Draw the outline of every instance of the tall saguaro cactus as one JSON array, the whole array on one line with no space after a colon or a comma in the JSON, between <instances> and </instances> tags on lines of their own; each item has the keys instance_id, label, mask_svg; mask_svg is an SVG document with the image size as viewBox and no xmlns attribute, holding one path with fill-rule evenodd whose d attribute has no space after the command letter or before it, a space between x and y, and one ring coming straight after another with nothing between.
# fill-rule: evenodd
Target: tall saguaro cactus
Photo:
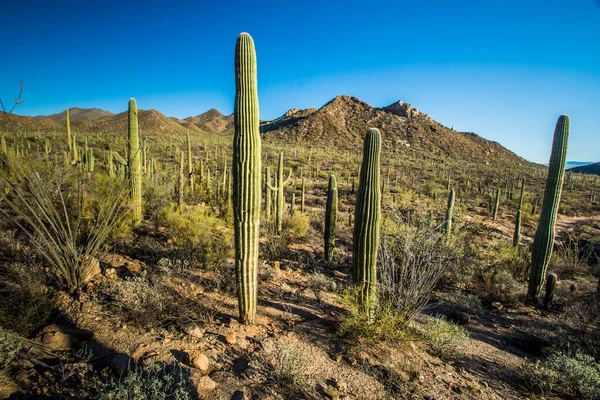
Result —
<instances>
[{"instance_id":1,"label":"tall saguaro cactus","mask_svg":"<svg viewBox=\"0 0 600 400\"><path fill-rule=\"evenodd\" d=\"M132 212L133 226L139 226L142 221L142 170L138 123L138 112L135 99L131 98L129 101L128 124L128 163L127 161L128 169L130 190L130 194L133 205Z\"/></svg>"},{"instance_id":2,"label":"tall saguaro cactus","mask_svg":"<svg viewBox=\"0 0 600 400\"><path fill-rule=\"evenodd\" d=\"M455 198L455 193L454 189L451 189L448 198L447 212L446 214L445 231L447 240L449 240L451 236L452 228L452 222L454 206Z\"/></svg>"},{"instance_id":3,"label":"tall saguaro cactus","mask_svg":"<svg viewBox=\"0 0 600 400\"><path fill-rule=\"evenodd\" d=\"M258 100L256 54L252 37L246 33L241 33L237 40L235 54L235 83L236 89L234 109L234 128L232 173L233 177L233 198L235 241L235 262L240 319L243 324L254 324L257 305L257 277L259 246L260 205L261 197L261 143L259 125L259 105Z\"/></svg>"},{"instance_id":4,"label":"tall saguaro cactus","mask_svg":"<svg viewBox=\"0 0 600 400\"><path fill-rule=\"evenodd\" d=\"M67 138L67 142L68 152L71 153L73 144L72 141L70 125L69 111L68 107L65 111L66 124Z\"/></svg>"},{"instance_id":5,"label":"tall saguaro cactus","mask_svg":"<svg viewBox=\"0 0 600 400\"><path fill-rule=\"evenodd\" d=\"M277 175L276 177L277 183L276 187L270 184L272 183L268 182L267 183L268 188L276 192L276 214L275 216L277 233L281 233L283 225L283 212L285 203L284 198L284 186L289 184L291 180L291 175L292 171L290 170L288 177L284 181L283 152L281 152L279 156L278 169Z\"/></svg>"},{"instance_id":6,"label":"tall saguaro cactus","mask_svg":"<svg viewBox=\"0 0 600 400\"><path fill-rule=\"evenodd\" d=\"M539 298L548 264L550 260L554 243L556 218L560 201L565 172L567 147L569 132L569 119L568 115L561 115L558 120L555 129L543 201L539 222L534 239L532 251L532 262L530 273L527 297L535 302Z\"/></svg>"},{"instance_id":7,"label":"tall saguaro cactus","mask_svg":"<svg viewBox=\"0 0 600 400\"><path fill-rule=\"evenodd\" d=\"M336 177L331 174L329 181L327 196L325 219L324 244L324 253L326 261L332 261L335 243L335 236L338 207L338 194Z\"/></svg>"},{"instance_id":8,"label":"tall saguaro cactus","mask_svg":"<svg viewBox=\"0 0 600 400\"><path fill-rule=\"evenodd\" d=\"M353 236L353 276L354 284L360 288L359 303L370 312L376 300L376 288L377 278L376 274L379 237L381 206L380 170L381 135L378 129L370 128L367 132L364 140L363 157L360 171L359 184L356 201L355 212L355 220Z\"/></svg>"}]
</instances>

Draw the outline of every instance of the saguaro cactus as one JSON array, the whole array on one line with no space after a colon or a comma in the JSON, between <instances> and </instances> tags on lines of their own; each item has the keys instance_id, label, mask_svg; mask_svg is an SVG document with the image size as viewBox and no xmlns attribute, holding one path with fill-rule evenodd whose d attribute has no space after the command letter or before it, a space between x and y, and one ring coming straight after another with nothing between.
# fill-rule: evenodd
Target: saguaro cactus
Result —
<instances>
[{"instance_id":1,"label":"saguaro cactus","mask_svg":"<svg viewBox=\"0 0 600 400\"><path fill-rule=\"evenodd\" d=\"M537 301L539 297L541 289L551 255L554 243L556 218L560 201L563 182L565 173L567 146L569 133L569 117L566 115L561 115L558 120L555 129L543 201L539 222L534 239L532 251L532 262L530 273L527 298Z\"/></svg>"},{"instance_id":2,"label":"saguaro cactus","mask_svg":"<svg viewBox=\"0 0 600 400\"><path fill-rule=\"evenodd\" d=\"M128 124L128 128L129 132L128 137L128 167L130 191L130 195L132 202L132 218L134 226L139 226L142 221L142 184L141 155L139 142L138 115L137 107L135 99L131 98L129 101Z\"/></svg>"},{"instance_id":3,"label":"saguaro cactus","mask_svg":"<svg viewBox=\"0 0 600 400\"><path fill-rule=\"evenodd\" d=\"M233 198L235 241L235 262L240 319L243 324L254 324L257 305L257 277L259 246L260 205L261 197L261 143L259 125L259 105L258 100L256 54L252 37L246 33L241 33L237 40L235 54L235 81L236 89L234 109L234 129L232 173L233 177Z\"/></svg>"},{"instance_id":4,"label":"saguaro cactus","mask_svg":"<svg viewBox=\"0 0 600 400\"><path fill-rule=\"evenodd\" d=\"M452 229L452 222L454 205L455 197L455 193L454 189L451 189L449 193L448 199L448 203L446 216L445 227L445 231L447 240L449 240L451 235Z\"/></svg>"},{"instance_id":5,"label":"saguaro cactus","mask_svg":"<svg viewBox=\"0 0 600 400\"><path fill-rule=\"evenodd\" d=\"M353 276L354 284L360 288L359 303L370 312L376 300L376 288L377 278L376 274L379 237L381 206L380 175L380 164L381 136L379 130L371 127L365 135L362 161L354 216L353 249Z\"/></svg>"},{"instance_id":6,"label":"saguaro cactus","mask_svg":"<svg viewBox=\"0 0 600 400\"><path fill-rule=\"evenodd\" d=\"M496 194L494 206L493 215L493 221L496 221L499 208L500 196L500 190L498 187L496 190Z\"/></svg>"},{"instance_id":7,"label":"saguaro cactus","mask_svg":"<svg viewBox=\"0 0 600 400\"><path fill-rule=\"evenodd\" d=\"M187 153L188 169L188 175L189 185L191 189L191 192L193 195L194 191L194 183L193 164L191 146L190 134L187 131L186 136Z\"/></svg>"},{"instance_id":8,"label":"saguaro cactus","mask_svg":"<svg viewBox=\"0 0 600 400\"><path fill-rule=\"evenodd\" d=\"M69 154L69 156L72 151L73 142L72 141L70 125L69 111L68 107L65 111L66 124L67 138L67 145Z\"/></svg>"},{"instance_id":9,"label":"saguaro cactus","mask_svg":"<svg viewBox=\"0 0 600 400\"><path fill-rule=\"evenodd\" d=\"M549 273L546 279L545 295L543 303L544 307L544 309L548 310L552 301L553 301L556 286L557 280L557 276L553 273Z\"/></svg>"},{"instance_id":10,"label":"saguaro cactus","mask_svg":"<svg viewBox=\"0 0 600 400\"><path fill-rule=\"evenodd\" d=\"M329 179L326 208L325 219L324 242L324 254L327 261L332 261L335 244L335 236L338 207L338 195L336 177L332 174Z\"/></svg>"},{"instance_id":11,"label":"saguaro cactus","mask_svg":"<svg viewBox=\"0 0 600 400\"><path fill-rule=\"evenodd\" d=\"M288 177L284 180L283 153L282 151L279 156L278 169L277 175L276 177L277 181L277 185L273 186L270 182L267 182L267 187L276 192L276 216L276 225L277 233L281 233L283 224L283 212L285 203L284 200L284 186L289 184L291 181L291 175L292 171L290 170Z\"/></svg>"}]
</instances>

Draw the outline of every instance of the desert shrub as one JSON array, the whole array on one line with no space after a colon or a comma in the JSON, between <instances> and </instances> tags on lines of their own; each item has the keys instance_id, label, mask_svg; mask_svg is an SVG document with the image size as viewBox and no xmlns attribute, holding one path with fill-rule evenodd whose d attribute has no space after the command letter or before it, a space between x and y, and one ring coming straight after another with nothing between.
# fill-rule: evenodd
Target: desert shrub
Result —
<instances>
[{"instance_id":1,"label":"desert shrub","mask_svg":"<svg viewBox=\"0 0 600 400\"><path fill-rule=\"evenodd\" d=\"M286 227L289 232L290 237L295 240L299 240L304 239L308 236L310 225L310 218L305 214L299 212L295 212L286 222Z\"/></svg>"},{"instance_id":2,"label":"desert shrub","mask_svg":"<svg viewBox=\"0 0 600 400\"><path fill-rule=\"evenodd\" d=\"M22 342L20 337L14 333L4 329L0 326L0 370L6 368L15 359L22 348Z\"/></svg>"},{"instance_id":3,"label":"desert shrub","mask_svg":"<svg viewBox=\"0 0 600 400\"><path fill-rule=\"evenodd\" d=\"M277 274L275 268L268 263L264 262L263 262L259 264L258 277L261 281L269 281L275 278Z\"/></svg>"},{"instance_id":4,"label":"desert shrub","mask_svg":"<svg viewBox=\"0 0 600 400\"><path fill-rule=\"evenodd\" d=\"M37 263L32 263L28 265L21 263L9 263L0 267L0 326L27 337L46 322L51 312L50 294L46 282L46 275L41 265ZM15 307L16 303L20 306Z\"/></svg>"},{"instance_id":5,"label":"desert shrub","mask_svg":"<svg viewBox=\"0 0 600 400\"><path fill-rule=\"evenodd\" d=\"M477 314L483 312L483 307L480 299L475 294L469 293L462 291L457 291L449 294L449 300L451 307L467 313Z\"/></svg>"},{"instance_id":6,"label":"desert shrub","mask_svg":"<svg viewBox=\"0 0 600 400\"><path fill-rule=\"evenodd\" d=\"M562 397L574 399L600 399L600 366L592 356L577 352L571 356L565 353L559 352L552 352L546 357L529 366L526 373L532 388L541 393L546 394L554 393Z\"/></svg>"},{"instance_id":7,"label":"desert shrub","mask_svg":"<svg viewBox=\"0 0 600 400\"><path fill-rule=\"evenodd\" d=\"M264 346L263 351L254 361L254 367L269 381L276 384L281 388L292 387L300 384L303 378L307 374L311 359L309 354L303 349L295 345L267 342Z\"/></svg>"},{"instance_id":8,"label":"desert shrub","mask_svg":"<svg viewBox=\"0 0 600 400\"><path fill-rule=\"evenodd\" d=\"M425 306L431 293L441 278L451 267L458 257L456 250L446 239L444 233L436 229L431 229L427 221L418 220L415 225L410 226L403 223L403 217L398 213L393 213L389 220L393 227L385 229L381 239L378 257L378 269L379 285L378 290L380 307L390 308L397 317L399 325L405 325Z\"/></svg>"},{"instance_id":9,"label":"desert shrub","mask_svg":"<svg viewBox=\"0 0 600 400\"><path fill-rule=\"evenodd\" d=\"M279 260L287 250L291 238L287 230L283 230L281 234L277 234L275 231L275 225L272 221L262 220L261 225L262 233L264 237L264 242L261 241L261 249L260 253L268 260L273 261Z\"/></svg>"},{"instance_id":10,"label":"desert shrub","mask_svg":"<svg viewBox=\"0 0 600 400\"><path fill-rule=\"evenodd\" d=\"M48 171L42 170L33 172L26 167L18 170L13 167L9 173L3 171L3 176L12 189L5 198L5 205L0 211L6 216L16 222L42 257L53 267L52 271L59 279L59 283L72 292L82 287L90 271L91 265L89 260L105 247L111 238L115 236L115 230L126 214L126 192L121 184L116 180L104 181L100 179L92 184L78 171Z\"/></svg>"},{"instance_id":11,"label":"desert shrub","mask_svg":"<svg viewBox=\"0 0 600 400\"><path fill-rule=\"evenodd\" d=\"M100 389L98 394L97 399L102 400L161 400L166 399L185 400L193 398L191 388L190 375L189 371L184 369L178 365L166 365L153 362L146 365L140 365L124 377L118 379L112 378L104 387Z\"/></svg>"},{"instance_id":12,"label":"desert shrub","mask_svg":"<svg viewBox=\"0 0 600 400\"><path fill-rule=\"evenodd\" d=\"M307 284L307 289L311 291L314 295L318 302L320 302L323 296L323 292L331 291L332 283L324 274L318 272L314 272L309 276Z\"/></svg>"},{"instance_id":13,"label":"desert shrub","mask_svg":"<svg viewBox=\"0 0 600 400\"><path fill-rule=\"evenodd\" d=\"M492 301L496 301L509 304L514 303L517 301L520 288L519 284L510 272L506 270L500 270L495 272L492 276L488 298Z\"/></svg>"},{"instance_id":14,"label":"desert shrub","mask_svg":"<svg viewBox=\"0 0 600 400\"><path fill-rule=\"evenodd\" d=\"M556 241L549 268L557 274L562 279L572 279L579 275L583 274L588 268L587 261L591 254L591 249L584 251L578 246L578 241L571 237L571 235L562 231L560 239Z\"/></svg>"},{"instance_id":15,"label":"desert shrub","mask_svg":"<svg viewBox=\"0 0 600 400\"><path fill-rule=\"evenodd\" d=\"M187 257L190 261L205 268L215 269L221 266L232 253L232 234L223 221L212 214L211 210L204 206L185 206L179 211L174 204L161 209L160 216L160 224L166 228L169 234L173 239L174 245L183 257Z\"/></svg>"},{"instance_id":16,"label":"desert shrub","mask_svg":"<svg viewBox=\"0 0 600 400\"><path fill-rule=\"evenodd\" d=\"M428 318L423 330L423 333L434 355L442 356L447 355L454 350L456 346L466 339L469 335L466 329L463 327L447 320L442 316L438 315Z\"/></svg>"},{"instance_id":17,"label":"desert shrub","mask_svg":"<svg viewBox=\"0 0 600 400\"><path fill-rule=\"evenodd\" d=\"M103 287L102 291L110 300L110 304L117 309L119 313L129 320L133 321L141 326L159 326L165 319L169 317L167 310L169 300L159 284L150 280L145 272L141 274L119 282L109 284Z\"/></svg>"}]
</instances>

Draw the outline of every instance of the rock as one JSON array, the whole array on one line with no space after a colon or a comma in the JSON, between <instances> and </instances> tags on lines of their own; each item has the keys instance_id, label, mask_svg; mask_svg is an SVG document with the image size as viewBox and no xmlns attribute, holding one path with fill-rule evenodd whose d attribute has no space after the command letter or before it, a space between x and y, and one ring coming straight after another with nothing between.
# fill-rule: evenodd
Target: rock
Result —
<instances>
[{"instance_id":1,"label":"rock","mask_svg":"<svg viewBox=\"0 0 600 400\"><path fill-rule=\"evenodd\" d=\"M232 345L236 343L236 336L235 331L231 330L230 330L225 339L228 344Z\"/></svg>"},{"instance_id":2,"label":"rock","mask_svg":"<svg viewBox=\"0 0 600 400\"><path fill-rule=\"evenodd\" d=\"M53 324L45 327L38 335L37 339L46 346L51 352L70 351L77 345L78 341L74 336L64 333L62 329L58 326Z\"/></svg>"},{"instance_id":3,"label":"rock","mask_svg":"<svg viewBox=\"0 0 600 400\"><path fill-rule=\"evenodd\" d=\"M0 377L0 399L8 399L13 394L21 391L21 388L8 376L1 372Z\"/></svg>"},{"instance_id":4,"label":"rock","mask_svg":"<svg viewBox=\"0 0 600 400\"><path fill-rule=\"evenodd\" d=\"M192 366L193 366L199 370L202 375L205 375L209 373L210 369L210 361L208 357L203 353L194 353L190 355L190 359Z\"/></svg>"},{"instance_id":5,"label":"rock","mask_svg":"<svg viewBox=\"0 0 600 400\"><path fill-rule=\"evenodd\" d=\"M32 378L28 372L24 370L21 370L15 374L14 379L15 383L21 387L29 388L33 386L33 382Z\"/></svg>"},{"instance_id":6,"label":"rock","mask_svg":"<svg viewBox=\"0 0 600 400\"><path fill-rule=\"evenodd\" d=\"M98 259L94 257L89 256L81 262L86 266L84 267L87 271L87 276L83 280L83 284L90 282L101 275L102 272L100 267L100 263Z\"/></svg>"},{"instance_id":7,"label":"rock","mask_svg":"<svg viewBox=\"0 0 600 400\"><path fill-rule=\"evenodd\" d=\"M218 384L208 376L201 376L197 381L197 390L198 392L205 391L210 391L216 389L218 386Z\"/></svg>"},{"instance_id":8,"label":"rock","mask_svg":"<svg viewBox=\"0 0 600 400\"><path fill-rule=\"evenodd\" d=\"M179 325L184 334L200 339L203 338L205 331L206 330L200 327L195 323L193 322L184 322Z\"/></svg>"},{"instance_id":9,"label":"rock","mask_svg":"<svg viewBox=\"0 0 600 400\"><path fill-rule=\"evenodd\" d=\"M109 280L115 280L118 278L118 274L116 269L112 268L108 268L105 272L105 277Z\"/></svg>"},{"instance_id":10,"label":"rock","mask_svg":"<svg viewBox=\"0 0 600 400\"><path fill-rule=\"evenodd\" d=\"M234 392L232 396L231 395L231 400L249 400L249 398L244 391L239 390L235 392Z\"/></svg>"},{"instance_id":11,"label":"rock","mask_svg":"<svg viewBox=\"0 0 600 400\"><path fill-rule=\"evenodd\" d=\"M132 359L127 355L122 353L118 353L109 361L109 365L114 375L121 377L127 373L132 363Z\"/></svg>"}]
</instances>

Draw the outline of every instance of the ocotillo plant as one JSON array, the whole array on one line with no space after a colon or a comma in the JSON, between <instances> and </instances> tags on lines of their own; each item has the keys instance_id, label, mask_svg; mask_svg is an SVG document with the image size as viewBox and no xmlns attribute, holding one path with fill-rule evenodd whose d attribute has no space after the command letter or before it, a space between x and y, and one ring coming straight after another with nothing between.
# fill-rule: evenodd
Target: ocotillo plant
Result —
<instances>
[{"instance_id":1,"label":"ocotillo plant","mask_svg":"<svg viewBox=\"0 0 600 400\"><path fill-rule=\"evenodd\" d=\"M377 256L379 241L379 223L381 211L380 166L381 138L379 130L371 127L365 135L362 161L354 217L353 248L353 276L354 284L360 288L359 303L370 315L376 300L377 271Z\"/></svg>"},{"instance_id":2,"label":"ocotillo plant","mask_svg":"<svg viewBox=\"0 0 600 400\"><path fill-rule=\"evenodd\" d=\"M259 105L258 101L256 55L253 40L249 34L241 33L237 40L235 54L235 81L236 89L234 109L234 131L232 168L233 180L233 195L235 246L235 262L240 319L243 324L254 324L257 305L257 278L259 247L260 204L261 198L261 144L259 124Z\"/></svg>"},{"instance_id":3,"label":"ocotillo plant","mask_svg":"<svg viewBox=\"0 0 600 400\"><path fill-rule=\"evenodd\" d=\"M271 183L267 181L267 185L271 190L276 191L276 211L275 215L276 219L276 227L277 233L281 233L283 225L283 212L285 204L284 201L284 186L289 184L291 181L291 175L292 171L290 170L288 177L284 181L283 152L281 152L279 156L278 168L277 177L276 175L277 185L275 186L271 185Z\"/></svg>"},{"instance_id":4,"label":"ocotillo plant","mask_svg":"<svg viewBox=\"0 0 600 400\"><path fill-rule=\"evenodd\" d=\"M130 194L132 202L132 218L134 227L140 225L142 221L142 191L141 156L139 143L138 116L137 106L135 101L132 97L129 101L128 124L128 161L127 163L129 176Z\"/></svg>"},{"instance_id":5,"label":"ocotillo plant","mask_svg":"<svg viewBox=\"0 0 600 400\"><path fill-rule=\"evenodd\" d=\"M532 251L532 262L530 273L527 297L532 300L538 301L541 289L551 255L554 243L556 218L560 201L561 194L565 171L567 147L569 132L569 117L566 115L561 115L558 120L555 129L543 201L539 222L534 239Z\"/></svg>"},{"instance_id":6,"label":"ocotillo plant","mask_svg":"<svg viewBox=\"0 0 600 400\"><path fill-rule=\"evenodd\" d=\"M324 254L327 261L332 261L335 244L335 237L338 206L338 194L336 178L334 175L330 175L327 196L325 219L324 242Z\"/></svg>"},{"instance_id":7,"label":"ocotillo plant","mask_svg":"<svg viewBox=\"0 0 600 400\"><path fill-rule=\"evenodd\" d=\"M455 197L455 193L454 189L451 189L449 193L446 217L445 226L446 239L449 241L451 236L452 228L452 222L454 205Z\"/></svg>"}]
</instances>

